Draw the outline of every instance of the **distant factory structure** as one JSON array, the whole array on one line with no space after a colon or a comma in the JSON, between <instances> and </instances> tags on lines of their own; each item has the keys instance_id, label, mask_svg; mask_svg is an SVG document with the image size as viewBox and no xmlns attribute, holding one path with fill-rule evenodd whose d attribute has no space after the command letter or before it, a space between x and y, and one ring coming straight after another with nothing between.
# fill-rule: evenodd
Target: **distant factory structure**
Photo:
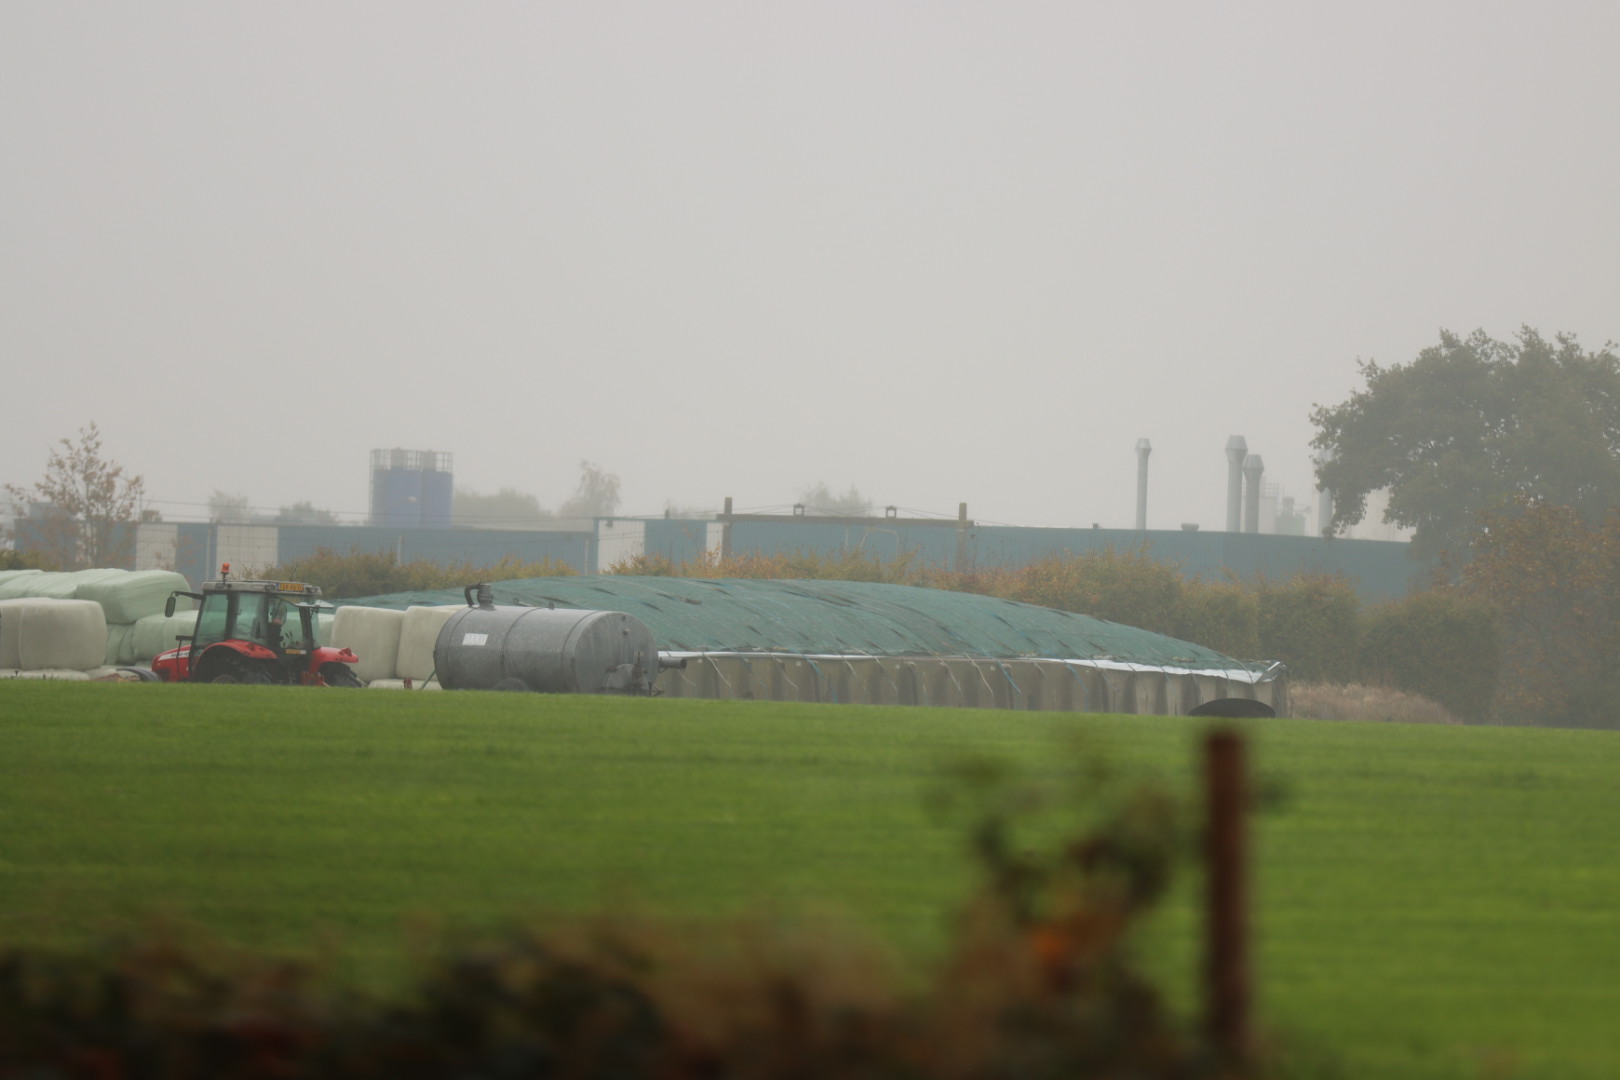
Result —
<instances>
[{"instance_id":1,"label":"distant factory structure","mask_svg":"<svg viewBox=\"0 0 1620 1080\"><path fill-rule=\"evenodd\" d=\"M1323 536L1334 515L1333 493L1323 487L1317 490L1312 524L1312 511L1284 492L1280 483L1264 481L1265 463L1261 455L1250 452L1245 436L1233 435L1226 442L1227 476L1225 533L1234 534L1294 536ZM1341 538L1398 542L1409 541L1413 530L1384 522L1383 518L1388 502L1388 491L1369 492L1364 519L1341 534ZM1135 530L1146 532L1150 441L1143 437L1136 442L1137 470ZM1200 527L1195 523L1183 523L1181 530L1195 533Z\"/></svg>"},{"instance_id":2,"label":"distant factory structure","mask_svg":"<svg viewBox=\"0 0 1620 1080\"><path fill-rule=\"evenodd\" d=\"M454 486L451 453L431 450L410 450L394 448L371 450L370 525L400 528L449 527L451 523Z\"/></svg>"},{"instance_id":3,"label":"distant factory structure","mask_svg":"<svg viewBox=\"0 0 1620 1080\"><path fill-rule=\"evenodd\" d=\"M658 558L677 566L749 554L765 556L805 554L915 560L916 565L965 572L1021 567L1051 557L1143 549L1189 576L1284 579L1296 573L1339 573L1352 581L1367 602L1398 597L1430 570L1411 559L1406 530L1382 523L1385 492L1372 492L1367 501L1367 519L1345 535L1325 539L1318 524L1332 518L1330 493L1319 492L1314 515L1264 479L1264 463L1239 435L1227 443L1227 530L1201 529L1194 523L1158 530L1145 528L1151 443L1137 440L1137 503L1134 528L1001 526L975 521L962 502L955 517L901 517L893 506L874 517L825 515L733 513L729 496L721 513L638 517L556 518L524 530L468 527L454 523L452 454L436 450L377 449L370 454L371 508L367 524L257 518L249 521L167 522L149 519L129 526L135 535L124 569L174 569L198 583L225 561L259 569L327 552L389 552L402 563L421 560L441 565L493 565L508 558L524 562L552 561L581 574L607 574L640 558ZM46 550L43 533L25 516L14 522L16 548Z\"/></svg>"}]
</instances>

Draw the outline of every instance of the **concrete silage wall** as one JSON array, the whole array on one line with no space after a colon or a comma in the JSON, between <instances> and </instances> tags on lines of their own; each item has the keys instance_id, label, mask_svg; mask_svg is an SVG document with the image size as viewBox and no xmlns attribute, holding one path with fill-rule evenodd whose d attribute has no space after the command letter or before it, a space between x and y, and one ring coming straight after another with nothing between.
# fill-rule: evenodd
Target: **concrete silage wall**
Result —
<instances>
[{"instance_id":1,"label":"concrete silage wall","mask_svg":"<svg viewBox=\"0 0 1620 1080\"><path fill-rule=\"evenodd\" d=\"M1225 697L1257 700L1286 716L1286 680L1281 676L1257 683L1213 674L1100 666L1070 661L1035 659L994 660L963 657L802 656L785 654L701 654L685 656L686 667L663 671L656 684L663 695L677 697L866 704L920 705L1038 711L1184 715L1200 704Z\"/></svg>"}]
</instances>

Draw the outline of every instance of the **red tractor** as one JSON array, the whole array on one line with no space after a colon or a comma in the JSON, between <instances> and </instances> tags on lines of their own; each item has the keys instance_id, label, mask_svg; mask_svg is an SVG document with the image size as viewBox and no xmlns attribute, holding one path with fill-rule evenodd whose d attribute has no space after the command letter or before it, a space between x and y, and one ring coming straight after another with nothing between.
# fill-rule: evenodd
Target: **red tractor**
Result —
<instances>
[{"instance_id":1,"label":"red tractor","mask_svg":"<svg viewBox=\"0 0 1620 1080\"><path fill-rule=\"evenodd\" d=\"M166 614L173 616L177 596L187 596L199 602L194 632L176 648L155 656L151 667L162 681L336 686L357 688L362 684L349 665L359 660L351 650L318 645L315 618L321 589L301 582L229 579L230 563L225 563L218 581L205 582L200 593L176 591L167 599Z\"/></svg>"}]
</instances>

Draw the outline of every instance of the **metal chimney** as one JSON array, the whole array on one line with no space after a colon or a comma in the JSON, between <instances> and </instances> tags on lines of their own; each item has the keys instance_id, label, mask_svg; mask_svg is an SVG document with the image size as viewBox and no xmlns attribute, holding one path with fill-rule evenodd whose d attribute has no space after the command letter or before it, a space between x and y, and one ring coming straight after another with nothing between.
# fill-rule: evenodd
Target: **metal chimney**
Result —
<instances>
[{"instance_id":1,"label":"metal chimney","mask_svg":"<svg viewBox=\"0 0 1620 1080\"><path fill-rule=\"evenodd\" d=\"M1334 502L1332 489L1320 485L1317 490L1317 530L1319 535L1330 535L1334 513ZM1336 457L1332 448L1321 451L1317 459L1319 464L1326 464Z\"/></svg>"},{"instance_id":2,"label":"metal chimney","mask_svg":"<svg viewBox=\"0 0 1620 1080\"><path fill-rule=\"evenodd\" d=\"M1138 440L1135 447L1138 459L1137 480L1136 527L1138 531L1146 531L1146 518L1148 479L1148 460L1152 449L1149 439L1143 437Z\"/></svg>"},{"instance_id":3,"label":"metal chimney","mask_svg":"<svg viewBox=\"0 0 1620 1080\"><path fill-rule=\"evenodd\" d=\"M1245 438L1241 436L1233 436L1228 439L1225 450L1229 462L1226 523L1226 531L1232 533L1239 532L1241 528L1243 477L1243 463L1248 451Z\"/></svg>"},{"instance_id":4,"label":"metal chimney","mask_svg":"<svg viewBox=\"0 0 1620 1080\"><path fill-rule=\"evenodd\" d=\"M1242 469L1246 482L1246 497L1244 519L1244 531L1256 535L1259 531L1260 497L1260 486L1264 468L1262 456L1255 454L1250 454L1243 460Z\"/></svg>"}]
</instances>

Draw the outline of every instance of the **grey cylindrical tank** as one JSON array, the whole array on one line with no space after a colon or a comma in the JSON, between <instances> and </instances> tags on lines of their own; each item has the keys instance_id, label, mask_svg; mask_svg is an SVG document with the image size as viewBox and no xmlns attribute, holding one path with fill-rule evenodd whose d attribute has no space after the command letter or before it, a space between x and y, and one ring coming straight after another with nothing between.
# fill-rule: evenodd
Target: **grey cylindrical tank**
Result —
<instances>
[{"instance_id":1,"label":"grey cylindrical tank","mask_svg":"<svg viewBox=\"0 0 1620 1080\"><path fill-rule=\"evenodd\" d=\"M440 684L447 690L513 688L512 679L520 679L527 689L541 692L650 694L659 669L659 657L651 632L639 619L621 612L483 605L469 607L451 616L441 629L433 652Z\"/></svg>"}]
</instances>

